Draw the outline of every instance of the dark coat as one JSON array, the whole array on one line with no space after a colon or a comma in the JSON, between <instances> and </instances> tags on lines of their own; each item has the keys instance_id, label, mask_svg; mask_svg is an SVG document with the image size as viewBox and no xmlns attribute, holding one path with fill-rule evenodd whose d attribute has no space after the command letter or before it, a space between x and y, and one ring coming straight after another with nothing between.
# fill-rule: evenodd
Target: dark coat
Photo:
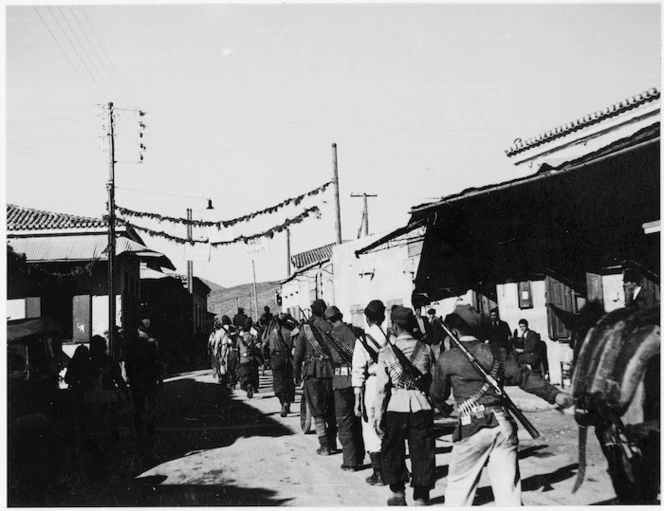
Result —
<instances>
[{"instance_id":1,"label":"dark coat","mask_svg":"<svg viewBox=\"0 0 664 511\"><path fill-rule=\"evenodd\" d=\"M322 358L316 354L313 347L307 337L305 331L305 325L303 325L301 330L295 341L294 360L293 358L294 375L296 380L305 379L310 377L317 378L333 378L334 372L330 356ZM324 337L332 331L332 326L321 317L314 316L309 324L318 331L318 337L324 347L328 345Z\"/></svg>"}]
</instances>

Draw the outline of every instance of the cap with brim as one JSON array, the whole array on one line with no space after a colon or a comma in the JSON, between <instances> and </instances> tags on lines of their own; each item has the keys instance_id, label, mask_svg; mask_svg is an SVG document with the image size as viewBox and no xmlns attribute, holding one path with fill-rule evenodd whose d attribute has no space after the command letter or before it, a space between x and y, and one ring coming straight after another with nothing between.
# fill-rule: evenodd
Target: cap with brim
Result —
<instances>
[{"instance_id":1,"label":"cap with brim","mask_svg":"<svg viewBox=\"0 0 664 511\"><path fill-rule=\"evenodd\" d=\"M415 317L412 309L401 306L395 306L391 312L391 322L404 327L412 327L415 323Z\"/></svg>"},{"instance_id":2,"label":"cap with brim","mask_svg":"<svg viewBox=\"0 0 664 511\"><path fill-rule=\"evenodd\" d=\"M468 326L472 328L476 328L480 326L481 322L481 317L479 313L470 305L465 304L463 305L457 305L454 310L453 313L461 318Z\"/></svg>"},{"instance_id":3,"label":"cap with brim","mask_svg":"<svg viewBox=\"0 0 664 511\"><path fill-rule=\"evenodd\" d=\"M364 310L364 313L368 316L372 318L377 318L385 315L385 307L383 303L379 300L371 300Z\"/></svg>"}]
</instances>

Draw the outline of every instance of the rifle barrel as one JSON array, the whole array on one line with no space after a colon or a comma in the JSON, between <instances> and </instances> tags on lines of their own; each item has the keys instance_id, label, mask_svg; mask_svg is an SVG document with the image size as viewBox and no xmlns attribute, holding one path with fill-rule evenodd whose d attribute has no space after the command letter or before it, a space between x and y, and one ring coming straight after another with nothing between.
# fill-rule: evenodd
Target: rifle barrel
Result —
<instances>
[{"instance_id":1,"label":"rifle barrel","mask_svg":"<svg viewBox=\"0 0 664 511\"><path fill-rule=\"evenodd\" d=\"M440 322L443 328L452 341L461 351L475 369L490 386L499 397L503 400L505 405L509 410L528 432L533 439L540 437L540 433L528 420L512 401L506 393L498 384L494 378L489 374L486 371L477 360L454 334L444 322Z\"/></svg>"}]
</instances>

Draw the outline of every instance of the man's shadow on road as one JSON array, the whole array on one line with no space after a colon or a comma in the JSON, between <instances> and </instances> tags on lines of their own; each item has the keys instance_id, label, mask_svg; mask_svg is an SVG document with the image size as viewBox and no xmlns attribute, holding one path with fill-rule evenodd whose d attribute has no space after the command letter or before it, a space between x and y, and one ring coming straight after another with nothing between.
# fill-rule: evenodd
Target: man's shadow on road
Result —
<instances>
[{"instance_id":1,"label":"man's shadow on road","mask_svg":"<svg viewBox=\"0 0 664 511\"><path fill-rule=\"evenodd\" d=\"M159 410L156 419L156 437L143 443L141 473L165 463L180 459L188 455L231 446L240 438L260 436L275 438L294 434L292 430L241 400L234 399L229 389L222 384L201 382L190 377L165 382L161 392ZM177 506L190 505L281 505L290 499L275 499L276 492L263 488L241 488L230 483L203 485L180 485L162 484L167 476L136 477L141 474L133 474L133 479L128 505ZM223 473L214 475L223 479ZM280 405L275 397L275 407Z\"/></svg>"}]
</instances>

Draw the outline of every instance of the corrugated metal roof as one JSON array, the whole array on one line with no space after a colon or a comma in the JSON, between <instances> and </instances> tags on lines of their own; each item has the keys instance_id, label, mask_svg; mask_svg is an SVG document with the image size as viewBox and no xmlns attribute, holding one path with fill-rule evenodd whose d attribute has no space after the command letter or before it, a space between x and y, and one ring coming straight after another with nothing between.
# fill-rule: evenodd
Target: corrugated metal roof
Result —
<instances>
[{"instance_id":1,"label":"corrugated metal roof","mask_svg":"<svg viewBox=\"0 0 664 511\"><path fill-rule=\"evenodd\" d=\"M291 263L296 270L312 264L331 258L332 254L332 249L335 243L330 243L330 244L300 253L291 256Z\"/></svg>"},{"instance_id":2,"label":"corrugated metal roof","mask_svg":"<svg viewBox=\"0 0 664 511\"><path fill-rule=\"evenodd\" d=\"M7 243L18 253L25 254L27 262L57 262L103 260L107 259L105 252L108 242L107 235L94 235L50 236L45 237L9 238ZM166 256L143 245L125 237L121 237L116 240L116 255L128 252L135 253L142 258L153 258L160 259L164 266L173 266Z\"/></svg>"},{"instance_id":3,"label":"corrugated metal roof","mask_svg":"<svg viewBox=\"0 0 664 511\"><path fill-rule=\"evenodd\" d=\"M524 141L520 139L511 147L504 152L510 157L555 139L566 136L574 132L609 119L646 104L660 99L660 90L657 86L646 91L614 104L600 111L591 113L573 121L547 131Z\"/></svg>"},{"instance_id":4,"label":"corrugated metal roof","mask_svg":"<svg viewBox=\"0 0 664 511\"><path fill-rule=\"evenodd\" d=\"M98 218L93 218L61 213L50 212L8 204L7 207L7 231L31 231L44 230L67 229L106 229L107 223L104 219Z\"/></svg>"}]
</instances>

